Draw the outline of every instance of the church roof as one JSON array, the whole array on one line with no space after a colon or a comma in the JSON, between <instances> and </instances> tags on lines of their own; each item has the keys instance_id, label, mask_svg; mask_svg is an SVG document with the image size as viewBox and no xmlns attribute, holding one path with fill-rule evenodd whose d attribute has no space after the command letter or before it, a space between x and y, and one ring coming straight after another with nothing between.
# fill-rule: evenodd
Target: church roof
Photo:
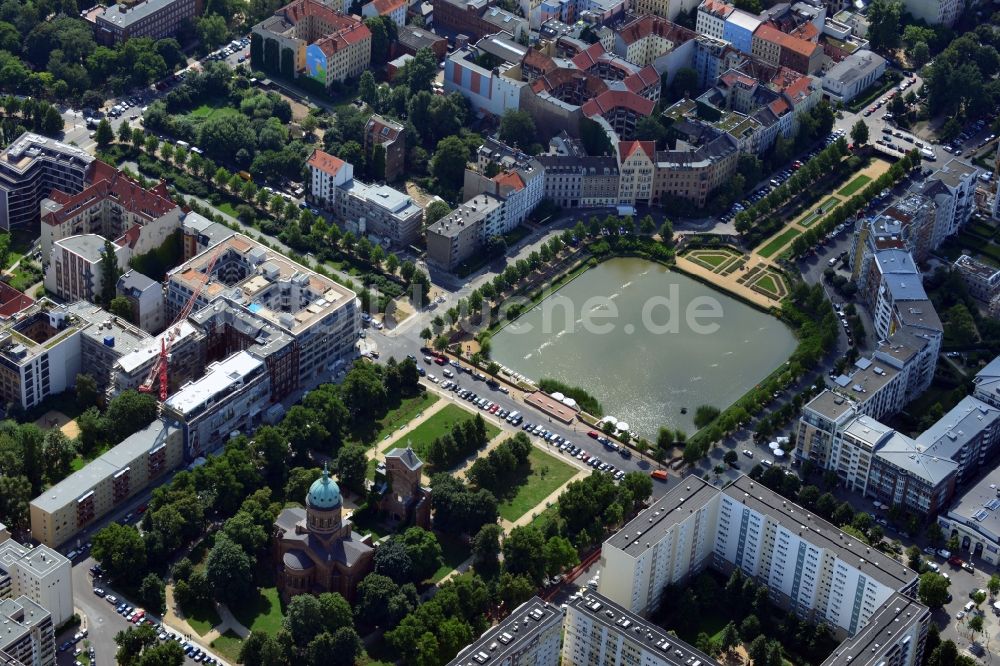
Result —
<instances>
[{"instance_id":1,"label":"church roof","mask_svg":"<svg viewBox=\"0 0 1000 666\"><path fill-rule=\"evenodd\" d=\"M337 483L331 479L327 465L324 465L323 476L312 483L307 496L307 503L310 507L318 509L330 509L338 507L342 504L341 494Z\"/></svg>"}]
</instances>

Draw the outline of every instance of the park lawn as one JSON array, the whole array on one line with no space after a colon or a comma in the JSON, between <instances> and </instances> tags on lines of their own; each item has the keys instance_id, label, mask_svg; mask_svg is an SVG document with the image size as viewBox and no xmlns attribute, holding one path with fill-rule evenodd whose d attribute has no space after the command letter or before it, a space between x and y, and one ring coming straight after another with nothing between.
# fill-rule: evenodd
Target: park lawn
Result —
<instances>
[{"instance_id":1,"label":"park lawn","mask_svg":"<svg viewBox=\"0 0 1000 666\"><path fill-rule=\"evenodd\" d=\"M187 113L188 115L196 119L203 120L212 116L216 113L225 109L231 109L235 111L232 107L224 106L218 106L209 103L205 103Z\"/></svg>"},{"instance_id":2,"label":"park lawn","mask_svg":"<svg viewBox=\"0 0 1000 666\"><path fill-rule=\"evenodd\" d=\"M774 238L762 247L757 250L757 254L766 258L770 257L801 233L798 229L793 228L789 228Z\"/></svg>"},{"instance_id":3,"label":"park lawn","mask_svg":"<svg viewBox=\"0 0 1000 666\"><path fill-rule=\"evenodd\" d=\"M439 398L436 394L428 391L422 391L419 395L403 399L399 406L389 410L383 418L369 425L367 430L357 430L351 434L350 443L366 445L386 439L394 432L407 424L417 416L436 402Z\"/></svg>"},{"instance_id":4,"label":"park lawn","mask_svg":"<svg viewBox=\"0 0 1000 666\"><path fill-rule=\"evenodd\" d=\"M553 503L553 505L545 509L541 512L531 521L530 525L540 530L541 532L546 533L550 524L559 520L557 505Z\"/></svg>"},{"instance_id":5,"label":"park lawn","mask_svg":"<svg viewBox=\"0 0 1000 666\"><path fill-rule=\"evenodd\" d=\"M574 476L577 472L576 468L534 447L530 451L528 464L529 470L511 486L516 488L516 492L508 499L502 499L499 505L499 512L502 518L512 522L517 520L540 504L547 497Z\"/></svg>"},{"instance_id":6,"label":"park lawn","mask_svg":"<svg viewBox=\"0 0 1000 666\"><path fill-rule=\"evenodd\" d=\"M227 630L225 633L214 640L210 643L210 647L223 657L230 663L234 664L238 663L239 654L243 643L242 639L235 633L231 630Z\"/></svg>"},{"instance_id":7,"label":"park lawn","mask_svg":"<svg viewBox=\"0 0 1000 666\"><path fill-rule=\"evenodd\" d=\"M436 584L471 556L471 552L470 547L459 538L448 535L437 533L438 539L442 549L443 559L443 563L430 579L431 582Z\"/></svg>"},{"instance_id":8,"label":"park lawn","mask_svg":"<svg viewBox=\"0 0 1000 666\"><path fill-rule=\"evenodd\" d=\"M211 602L210 603L189 608L184 608L184 618L188 623L199 635L203 636L209 632L212 628L221 623L221 619Z\"/></svg>"},{"instance_id":9,"label":"park lawn","mask_svg":"<svg viewBox=\"0 0 1000 666\"><path fill-rule=\"evenodd\" d=\"M871 181L871 177L864 174L860 174L844 187L838 191L838 194L847 197L853 195Z\"/></svg>"},{"instance_id":10,"label":"park lawn","mask_svg":"<svg viewBox=\"0 0 1000 666\"><path fill-rule=\"evenodd\" d=\"M407 442L422 459L427 459L427 450L430 444L436 439L451 431L453 425L474 418L475 414L455 404L448 404L412 430L406 437ZM500 433L499 428L487 422L487 441L491 440ZM386 453L402 443L396 442L384 448L382 452Z\"/></svg>"},{"instance_id":11,"label":"park lawn","mask_svg":"<svg viewBox=\"0 0 1000 666\"><path fill-rule=\"evenodd\" d=\"M246 627L253 632L263 632L274 635L281 629L284 617L280 600L275 586L259 588L257 597L249 602L230 609L235 617Z\"/></svg>"}]
</instances>

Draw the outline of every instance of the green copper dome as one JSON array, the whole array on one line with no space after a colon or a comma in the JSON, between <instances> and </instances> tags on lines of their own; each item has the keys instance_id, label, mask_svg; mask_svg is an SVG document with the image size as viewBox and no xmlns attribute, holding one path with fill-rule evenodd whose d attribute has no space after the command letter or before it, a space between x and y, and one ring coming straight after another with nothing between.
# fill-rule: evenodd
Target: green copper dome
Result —
<instances>
[{"instance_id":1,"label":"green copper dome","mask_svg":"<svg viewBox=\"0 0 1000 666\"><path fill-rule=\"evenodd\" d=\"M331 479L329 473L327 465L324 465L323 476L315 481L311 486L308 493L307 500L308 505L317 509L332 509L340 506L342 502L340 490L336 482Z\"/></svg>"}]
</instances>

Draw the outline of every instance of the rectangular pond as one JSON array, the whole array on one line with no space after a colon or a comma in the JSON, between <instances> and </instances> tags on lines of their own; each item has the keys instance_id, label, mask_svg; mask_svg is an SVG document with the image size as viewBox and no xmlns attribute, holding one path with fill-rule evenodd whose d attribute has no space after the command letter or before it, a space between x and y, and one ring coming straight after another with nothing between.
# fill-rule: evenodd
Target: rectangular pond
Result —
<instances>
[{"instance_id":1,"label":"rectangular pond","mask_svg":"<svg viewBox=\"0 0 1000 666\"><path fill-rule=\"evenodd\" d=\"M705 404L725 409L789 358L798 344L791 330L781 321L708 286L654 262L631 258L614 258L591 268L496 333L491 340L493 360L531 379L552 378L584 389L600 401L606 414L628 423L635 434L654 440L661 424L693 434L695 408Z\"/></svg>"}]
</instances>

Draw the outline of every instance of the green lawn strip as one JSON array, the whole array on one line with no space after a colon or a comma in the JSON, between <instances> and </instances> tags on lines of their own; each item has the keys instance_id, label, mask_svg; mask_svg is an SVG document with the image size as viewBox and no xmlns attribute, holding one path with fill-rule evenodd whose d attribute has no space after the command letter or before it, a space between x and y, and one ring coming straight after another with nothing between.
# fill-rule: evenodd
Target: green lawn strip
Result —
<instances>
[{"instance_id":1,"label":"green lawn strip","mask_svg":"<svg viewBox=\"0 0 1000 666\"><path fill-rule=\"evenodd\" d=\"M777 288L773 276L766 275L755 283L755 286L767 291L777 294Z\"/></svg>"},{"instance_id":2,"label":"green lawn strip","mask_svg":"<svg viewBox=\"0 0 1000 666\"><path fill-rule=\"evenodd\" d=\"M517 489L511 497L501 499L499 511L502 518L513 522L532 510L549 495L573 477L577 470L568 464L536 448L532 448L529 455L528 470L510 486Z\"/></svg>"},{"instance_id":3,"label":"green lawn strip","mask_svg":"<svg viewBox=\"0 0 1000 666\"><path fill-rule=\"evenodd\" d=\"M432 583L437 583L471 556L471 548L460 539L449 535L438 533L437 536L442 549L444 563L434 574L430 579Z\"/></svg>"},{"instance_id":4,"label":"green lawn strip","mask_svg":"<svg viewBox=\"0 0 1000 666\"><path fill-rule=\"evenodd\" d=\"M864 174L860 174L844 187L837 192L839 195L847 197L851 196L862 188L873 179L869 176Z\"/></svg>"},{"instance_id":5,"label":"green lawn strip","mask_svg":"<svg viewBox=\"0 0 1000 666\"><path fill-rule=\"evenodd\" d=\"M398 446L405 446L408 442L422 459L427 459L427 449L434 440L449 432L454 424L473 418L475 414L455 404L448 404L412 430L406 437L406 442L395 442L385 447L382 451L386 453ZM499 428L487 422L486 429L490 440L500 432Z\"/></svg>"},{"instance_id":6,"label":"green lawn strip","mask_svg":"<svg viewBox=\"0 0 1000 666\"><path fill-rule=\"evenodd\" d=\"M547 533L548 526L553 522L559 520L557 505L555 504L538 513L538 515L531 521L530 525L537 528L544 533Z\"/></svg>"},{"instance_id":7,"label":"green lawn strip","mask_svg":"<svg viewBox=\"0 0 1000 666\"><path fill-rule=\"evenodd\" d=\"M817 207L809 216L797 222L801 226L807 227L815 222L833 210L842 200L835 196L831 195L821 203ZM822 210L821 213L816 211Z\"/></svg>"},{"instance_id":8,"label":"green lawn strip","mask_svg":"<svg viewBox=\"0 0 1000 666\"><path fill-rule=\"evenodd\" d=\"M239 655L243 642L241 638L231 630L227 630L224 634L212 641L209 646L229 662L234 664L238 663Z\"/></svg>"},{"instance_id":9,"label":"green lawn strip","mask_svg":"<svg viewBox=\"0 0 1000 666\"><path fill-rule=\"evenodd\" d=\"M369 444L385 439L401 427L408 423L419 414L434 404L439 399L436 394L423 390L418 396L403 399L399 406L389 410L379 421L367 425L368 429L364 431L359 430L352 433L348 439L348 443Z\"/></svg>"},{"instance_id":10,"label":"green lawn strip","mask_svg":"<svg viewBox=\"0 0 1000 666\"><path fill-rule=\"evenodd\" d=\"M756 253L763 257L768 258L770 257L801 233L798 229L791 228L786 230L774 238L764 246L758 249Z\"/></svg>"},{"instance_id":11,"label":"green lawn strip","mask_svg":"<svg viewBox=\"0 0 1000 666\"><path fill-rule=\"evenodd\" d=\"M184 618L187 622L198 634L203 636L209 632L212 628L221 623L221 619L211 602L190 608L186 607L183 609L184 613Z\"/></svg>"},{"instance_id":12,"label":"green lawn strip","mask_svg":"<svg viewBox=\"0 0 1000 666\"><path fill-rule=\"evenodd\" d=\"M274 586L259 588L257 597L246 603L230 608L237 620L253 632L263 632L273 635L281 629L284 616L277 590Z\"/></svg>"},{"instance_id":13,"label":"green lawn strip","mask_svg":"<svg viewBox=\"0 0 1000 666\"><path fill-rule=\"evenodd\" d=\"M214 207L223 213L232 217L236 218L238 215L233 205L228 202L222 202Z\"/></svg>"}]
</instances>

